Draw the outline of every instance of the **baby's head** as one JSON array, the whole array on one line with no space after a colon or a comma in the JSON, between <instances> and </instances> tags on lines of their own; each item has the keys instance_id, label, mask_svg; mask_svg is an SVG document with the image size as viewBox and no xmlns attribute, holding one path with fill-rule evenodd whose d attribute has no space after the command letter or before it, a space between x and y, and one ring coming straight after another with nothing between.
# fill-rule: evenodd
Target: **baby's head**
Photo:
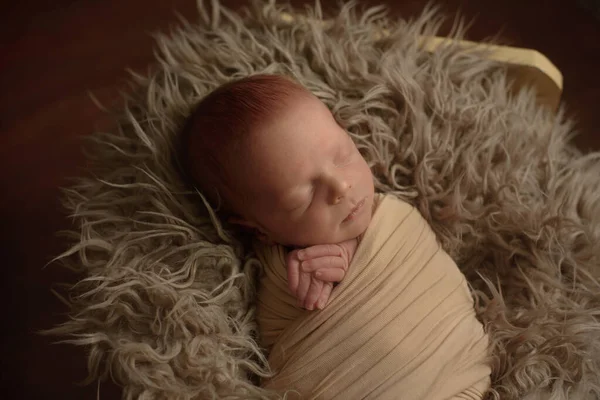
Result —
<instances>
[{"instance_id":1,"label":"baby's head","mask_svg":"<svg viewBox=\"0 0 600 400\"><path fill-rule=\"evenodd\" d=\"M372 174L367 164L344 129L338 124L325 104L299 84L286 77L274 75L255 75L221 86L204 98L194 110L182 132L183 158L185 168L197 187L214 206L234 216L229 220L260 232L261 236L283 245L304 246L341 242L358 236L364 232L370 222L374 191Z\"/></svg>"}]
</instances>

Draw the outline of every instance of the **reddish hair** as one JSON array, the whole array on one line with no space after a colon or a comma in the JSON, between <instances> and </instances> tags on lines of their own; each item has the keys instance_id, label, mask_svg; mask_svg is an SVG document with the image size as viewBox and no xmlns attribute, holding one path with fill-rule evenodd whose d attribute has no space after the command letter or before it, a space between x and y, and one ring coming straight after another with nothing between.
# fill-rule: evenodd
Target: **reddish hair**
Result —
<instances>
[{"instance_id":1,"label":"reddish hair","mask_svg":"<svg viewBox=\"0 0 600 400\"><path fill-rule=\"evenodd\" d=\"M216 206L225 211L231 212L231 200L227 192L233 188L231 163L243 153L243 146L247 138L258 131L260 126L278 114L289 104L289 100L300 95L312 95L302 85L285 76L260 74L248 77L222 85L203 98L192 112L185 124L180 136L182 165L184 172L191 184L195 186Z\"/></svg>"}]
</instances>

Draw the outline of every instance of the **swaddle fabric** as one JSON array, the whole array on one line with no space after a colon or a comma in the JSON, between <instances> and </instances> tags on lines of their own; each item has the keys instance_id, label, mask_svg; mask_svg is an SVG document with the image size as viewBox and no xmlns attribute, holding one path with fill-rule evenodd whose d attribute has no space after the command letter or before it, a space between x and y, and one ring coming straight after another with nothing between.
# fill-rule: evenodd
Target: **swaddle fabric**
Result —
<instances>
[{"instance_id":1,"label":"swaddle fabric","mask_svg":"<svg viewBox=\"0 0 600 400\"><path fill-rule=\"evenodd\" d=\"M296 307L294 298L287 288L283 248L279 246L265 247L259 252L266 269L259 288L258 321L265 347L270 348L269 363L277 375L263 383L265 387L281 391L292 388L303 398L334 399L415 399L480 398L489 386L488 339L475 315L472 298L466 280L454 262L440 247L433 232L416 209L392 196L385 196L378 207L353 259L345 279L335 288L328 306L323 311L305 311Z\"/></svg>"}]
</instances>

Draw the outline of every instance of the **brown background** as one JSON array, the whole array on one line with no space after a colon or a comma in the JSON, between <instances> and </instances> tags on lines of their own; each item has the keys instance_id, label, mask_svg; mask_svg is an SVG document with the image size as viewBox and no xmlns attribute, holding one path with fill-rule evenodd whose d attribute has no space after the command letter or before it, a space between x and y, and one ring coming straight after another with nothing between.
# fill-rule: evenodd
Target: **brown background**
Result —
<instances>
[{"instance_id":1,"label":"brown background","mask_svg":"<svg viewBox=\"0 0 600 400\"><path fill-rule=\"evenodd\" d=\"M50 293L50 285L69 276L52 266L42 270L43 265L62 250L61 241L53 233L69 224L60 210L58 187L66 184L65 178L76 175L82 163L78 139L107 124L106 119L90 99L89 91L104 102L116 101L127 80L126 67L141 71L153 60L151 32L167 28L176 22L174 9L193 21L196 17L194 0L62 0L46 1L26 0L4 5L1 14L0 91L0 160L2 249L5 320L3 331L2 372L2 398L12 398L7 391L20 390L14 397L24 399L51 398L74 399L96 399L96 386L81 387L74 384L85 377L86 367L83 351L68 345L52 344L51 339L37 335L36 331L49 327L62 320L64 308ZM600 149L600 30L600 22L573 2L561 0L450 0L444 9L452 13L458 11L474 21L467 38L479 40L497 33L509 44L537 49L549 57L564 74L565 86L563 99L571 116L577 119L579 133L576 144L585 151ZM417 14L425 5L425 1L387 0L395 15L410 16ZM114 385L102 384L100 399L115 398L120 394ZM236 8L245 1L239 0L224 2ZM323 0L328 9L336 3Z\"/></svg>"}]
</instances>

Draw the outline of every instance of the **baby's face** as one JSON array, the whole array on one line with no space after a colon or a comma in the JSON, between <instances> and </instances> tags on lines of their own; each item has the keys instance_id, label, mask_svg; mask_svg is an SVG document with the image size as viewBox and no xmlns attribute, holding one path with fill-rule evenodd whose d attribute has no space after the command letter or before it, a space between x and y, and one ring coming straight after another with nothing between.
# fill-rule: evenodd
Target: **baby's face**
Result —
<instances>
[{"instance_id":1,"label":"baby's face","mask_svg":"<svg viewBox=\"0 0 600 400\"><path fill-rule=\"evenodd\" d=\"M370 223L374 192L373 177L367 164L344 129L339 126L326 106L315 97L300 97L292 102L281 115L263 126L259 134L254 135L245 158L238 166L236 173L237 186L244 190L247 201L236 208L249 225L259 229L275 242L286 245L307 246L318 244L337 243L356 237L363 233Z\"/></svg>"}]
</instances>

